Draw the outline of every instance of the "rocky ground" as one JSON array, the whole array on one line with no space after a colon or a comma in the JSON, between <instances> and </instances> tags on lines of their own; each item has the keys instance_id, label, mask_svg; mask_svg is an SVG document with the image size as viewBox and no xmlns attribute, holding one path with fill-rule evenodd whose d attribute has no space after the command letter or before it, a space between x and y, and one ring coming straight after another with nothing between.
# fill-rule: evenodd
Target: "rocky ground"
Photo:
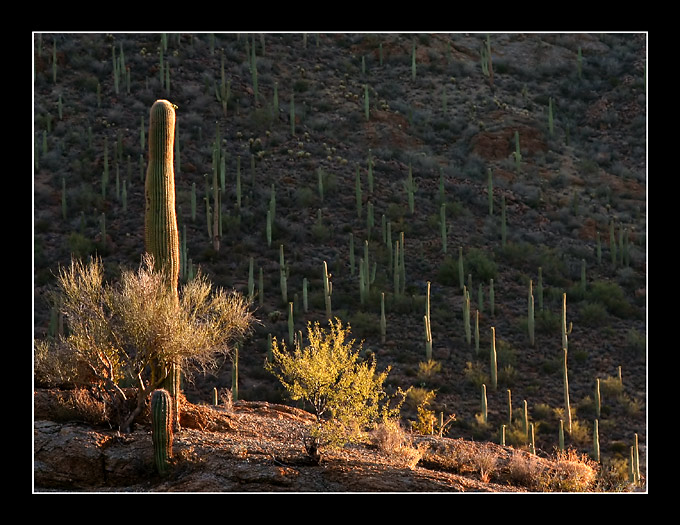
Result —
<instances>
[{"instance_id":1,"label":"rocky ground","mask_svg":"<svg viewBox=\"0 0 680 525\"><path fill-rule=\"evenodd\" d=\"M307 412L287 406L261 402L238 402L230 407L183 404L180 430L175 434L173 442L174 463L169 473L161 478L155 471L150 428L145 418L128 434L74 420L55 421L57 401L74 395L50 391L36 391L35 400L36 419L34 427L34 491L40 492L233 492L358 493L373 492L431 493L436 492L493 492L598 491L605 482L598 466L586 460L563 460L486 442L477 442L434 436L411 435L408 449L387 452L377 446L375 441L322 451L320 459L313 458L304 446L304 436L315 418ZM635 486L618 482L616 490L635 491Z\"/></svg>"}]
</instances>

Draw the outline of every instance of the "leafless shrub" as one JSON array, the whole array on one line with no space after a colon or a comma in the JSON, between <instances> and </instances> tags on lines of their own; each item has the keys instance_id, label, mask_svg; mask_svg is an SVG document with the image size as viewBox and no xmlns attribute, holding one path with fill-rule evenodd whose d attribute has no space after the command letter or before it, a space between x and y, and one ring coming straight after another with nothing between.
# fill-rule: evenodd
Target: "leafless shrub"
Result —
<instances>
[{"instance_id":1,"label":"leafless shrub","mask_svg":"<svg viewBox=\"0 0 680 525\"><path fill-rule=\"evenodd\" d=\"M395 457L409 469L413 469L423 456L426 444L414 446L407 434L396 420L389 419L378 424L372 433L372 440L379 450L391 456Z\"/></svg>"},{"instance_id":2,"label":"leafless shrub","mask_svg":"<svg viewBox=\"0 0 680 525\"><path fill-rule=\"evenodd\" d=\"M498 456L492 451L487 448L481 448L477 453L471 456L471 460L472 462L479 472L480 478L483 482L488 483L497 466L498 460Z\"/></svg>"},{"instance_id":3,"label":"leafless shrub","mask_svg":"<svg viewBox=\"0 0 680 525\"><path fill-rule=\"evenodd\" d=\"M537 457L527 453L519 451L515 451L510 458L508 462L508 478L514 484L526 487L532 489L538 489L540 485L540 478L545 468L541 463Z\"/></svg>"},{"instance_id":4,"label":"leafless shrub","mask_svg":"<svg viewBox=\"0 0 680 525\"><path fill-rule=\"evenodd\" d=\"M565 492L582 492L587 491L593 488L597 480L597 464L585 455L580 454L571 448L567 450L558 452L556 460L550 464L550 468L545 470L542 477L542 482L545 486L546 490Z\"/></svg>"}]
</instances>

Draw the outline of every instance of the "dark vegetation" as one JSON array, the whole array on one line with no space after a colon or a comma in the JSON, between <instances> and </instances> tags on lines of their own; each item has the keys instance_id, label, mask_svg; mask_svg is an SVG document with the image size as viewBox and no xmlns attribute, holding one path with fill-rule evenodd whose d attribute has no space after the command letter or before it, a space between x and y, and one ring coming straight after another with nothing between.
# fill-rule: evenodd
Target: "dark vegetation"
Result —
<instances>
[{"instance_id":1,"label":"dark vegetation","mask_svg":"<svg viewBox=\"0 0 680 525\"><path fill-rule=\"evenodd\" d=\"M59 321L46 300L59 265L97 254L103 259L109 279L116 280L122 267L138 267L143 249L143 202L146 144L141 136L153 101L164 97L177 105L179 153L175 172L179 226L192 266L200 266L214 284L247 293L250 257L254 258L255 290L261 268L264 294L252 303L260 325L239 347L239 399L286 403L281 387L264 367L269 334L286 340L288 312L280 287L279 256L283 244L287 265L288 301L294 301L295 330L304 330L309 321L324 321L323 261L333 276L332 310L377 359L379 369L392 365L386 385L391 389L415 387L404 408L406 420L415 420L418 395L436 391L431 410L456 415L447 436L498 443L500 425L507 421L507 391L511 390L514 412L526 399L539 453L553 452L564 405L560 333L562 293L567 293L567 322L573 326L569 339L569 384L574 427L566 443L581 452L591 452L597 378L601 389L599 432L602 463L626 462L636 433L644 450L646 431L646 34L491 34L492 76L486 75L479 59L487 36L479 34L180 34L113 34L34 34L34 337L46 338L58 331ZM205 196L212 200L213 147L218 132L227 175L221 202L221 237L218 251L209 238ZM390 249L383 243L382 216L390 225L393 242L404 232L406 293L394 294ZM466 341L458 266L460 247L473 311L479 310L480 353ZM231 388L232 364L226 360L218 373L184 385L188 401L209 402L212 388ZM498 389L488 389L488 423L480 421L480 387L489 384L490 327L495 327L498 356ZM367 238L375 276L362 305L357 270ZM431 282L432 359L442 366L425 366L424 316L427 282ZM527 296L530 279L537 299L535 345L530 345L527 327ZM267 243L266 222L274 188L276 204L271 246ZM115 87L113 55L119 61L122 50L129 81L121 74ZM525 447L519 430L509 427L505 439L512 446ZM380 293L385 292L386 338L380 339ZM447 252L443 253L440 227L441 205L445 203ZM415 184L412 213L405 183L411 171ZM226 110L222 103L222 63L229 86ZM488 170L493 176L493 214L488 205ZM355 243L355 273L350 271L350 233ZM537 306L539 267L543 286L542 309ZM308 282L308 312L302 306L304 277ZM494 312L490 312L489 279L494 285ZM357 205L356 175L361 179L360 212ZM237 204L237 170L240 174L240 208ZM364 99L368 91L370 113L366 120ZM196 195L195 219L192 215L192 184ZM253 46L256 54L256 89L252 63ZM169 87L161 76L169 67ZM294 130L289 121L294 100ZM369 158L374 187L369 188ZM520 157L514 156L518 133Z\"/></svg>"}]
</instances>

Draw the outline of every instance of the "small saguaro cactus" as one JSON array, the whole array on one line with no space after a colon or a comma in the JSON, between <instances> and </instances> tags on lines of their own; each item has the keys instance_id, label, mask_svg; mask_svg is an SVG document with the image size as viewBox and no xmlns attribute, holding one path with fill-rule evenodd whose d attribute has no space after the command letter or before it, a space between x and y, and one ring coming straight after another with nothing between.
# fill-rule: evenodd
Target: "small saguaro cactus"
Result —
<instances>
[{"instance_id":1,"label":"small saguaro cactus","mask_svg":"<svg viewBox=\"0 0 680 525\"><path fill-rule=\"evenodd\" d=\"M151 406L152 438L154 453L154 459L155 465L159 474L164 475L168 471L172 457L173 431L173 419L172 400L168 391L164 389L155 389L151 395Z\"/></svg>"}]
</instances>

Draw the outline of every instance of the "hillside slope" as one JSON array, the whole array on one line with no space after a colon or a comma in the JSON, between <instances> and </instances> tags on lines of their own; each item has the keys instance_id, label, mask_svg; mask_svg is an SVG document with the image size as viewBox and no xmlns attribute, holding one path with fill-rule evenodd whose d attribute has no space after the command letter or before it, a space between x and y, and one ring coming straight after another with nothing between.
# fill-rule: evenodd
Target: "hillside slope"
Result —
<instances>
[{"instance_id":1,"label":"hillside slope","mask_svg":"<svg viewBox=\"0 0 680 525\"><path fill-rule=\"evenodd\" d=\"M41 339L55 332L48 298L58 266L75 257L102 256L110 279L116 279L120 266L137 267L143 250L143 185L149 108L156 99L167 98L178 106L177 207L187 258L217 285L247 292L250 259L263 276L263 293L253 301L260 326L240 347L239 399L286 404L282 389L262 367L269 335L286 337L288 308L279 285L279 254L283 245L288 271L287 301L293 301L295 331L324 318L321 271L326 260L333 277L333 314L347 322L381 369L392 366L387 386L437 391L432 410L457 415L448 437L498 442L500 426L508 420L508 393L514 422L508 425L507 442L521 449L525 444L518 425L525 400L540 450L553 451L563 410L560 326L562 294L566 292L569 335L569 383L575 427L567 442L585 454L592 450L596 381L600 380L599 438L604 463L625 462L637 434L646 462L646 34L490 34L492 76L481 63L486 34L133 34L34 34L34 336ZM205 197L212 196L213 147L217 139L225 167L219 251L209 239ZM185 383L186 396L193 402L208 401L213 388L231 388L231 363L226 361L216 373ZM473 314L479 311L479 352L466 334L458 269L459 248ZM489 384L490 327L495 329L498 358L498 389L488 389L488 424L480 421L480 385ZM394 244L404 232L406 290L395 294L392 258ZM539 270L543 289L533 346L527 334L527 299L530 280L538 303ZM368 298L361 304L357 268L367 239L373 280ZM426 365L423 319L428 281L430 285L434 368ZM266 216L274 194L276 203L271 245L267 239ZM380 296L385 292L387 336L380 335ZM309 283L309 309L302 308L303 278ZM415 420L415 400L405 406L405 420ZM410 172L416 185L411 201L405 188ZM350 265L350 233L355 243L355 272ZM445 216L446 254L441 231L442 203ZM489 172L492 178L492 210L489 205ZM384 239L389 223L392 243Z\"/></svg>"}]
</instances>

